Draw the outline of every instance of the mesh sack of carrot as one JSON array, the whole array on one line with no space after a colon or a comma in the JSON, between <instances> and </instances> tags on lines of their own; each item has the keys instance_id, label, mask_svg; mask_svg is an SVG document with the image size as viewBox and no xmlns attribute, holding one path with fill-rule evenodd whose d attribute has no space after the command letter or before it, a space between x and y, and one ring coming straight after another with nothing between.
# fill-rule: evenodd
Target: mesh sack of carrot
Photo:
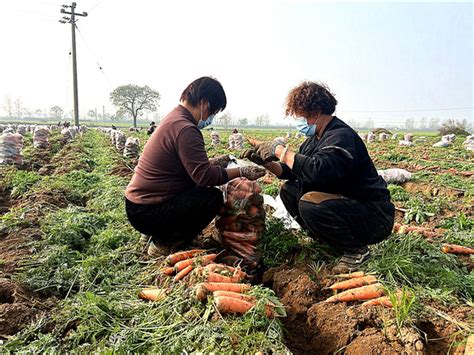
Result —
<instances>
[{"instance_id":1,"label":"mesh sack of carrot","mask_svg":"<svg viewBox=\"0 0 474 355\"><path fill-rule=\"evenodd\" d=\"M223 187L223 191L225 199L225 204L223 209L217 218L215 224L220 236L222 244L228 250L242 259L244 265L250 268L255 268L259 261L260 257L256 249L256 245L265 229L265 211L263 205L263 197L261 194L261 189L258 183L244 178L238 178L231 181Z\"/></svg>"}]
</instances>

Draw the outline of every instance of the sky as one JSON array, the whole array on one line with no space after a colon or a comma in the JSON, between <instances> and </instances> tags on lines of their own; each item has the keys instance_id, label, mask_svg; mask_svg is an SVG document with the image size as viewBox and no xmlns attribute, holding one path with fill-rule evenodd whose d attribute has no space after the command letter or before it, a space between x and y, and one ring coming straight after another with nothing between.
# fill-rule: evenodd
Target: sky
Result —
<instances>
[{"instance_id":1,"label":"sky","mask_svg":"<svg viewBox=\"0 0 474 355\"><path fill-rule=\"evenodd\" d=\"M329 86L339 102L336 113L342 120L365 122L369 117L379 125L403 124L407 118L431 117L464 119L474 123L473 58L473 24L474 6L472 2L447 3L375 2L358 3L348 2L233 0L166 1L146 0L77 0L77 12L87 11L89 16L79 19L77 39L79 96L79 111L82 116L92 109L111 113L115 111L109 100L110 92L119 85L130 84L147 85L160 92L159 114L164 115L177 105L181 92L191 81L207 74L218 79L225 89L228 103L226 112L237 118L246 117L251 121L259 115L268 115L273 123L290 122L284 116L284 101L289 90L304 80L320 81ZM6 112L3 107L4 97L19 98L27 108L48 110L56 104L68 112L73 108L71 42L71 24L59 24L61 0L0 0L0 34L2 49L0 56L0 116Z\"/></svg>"}]
</instances>

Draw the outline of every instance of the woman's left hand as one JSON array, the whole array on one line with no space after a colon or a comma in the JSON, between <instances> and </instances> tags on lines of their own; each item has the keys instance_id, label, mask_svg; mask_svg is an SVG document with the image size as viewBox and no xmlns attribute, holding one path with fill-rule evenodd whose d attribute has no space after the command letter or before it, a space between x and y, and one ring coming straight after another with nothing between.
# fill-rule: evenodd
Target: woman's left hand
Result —
<instances>
[{"instance_id":1,"label":"woman's left hand","mask_svg":"<svg viewBox=\"0 0 474 355\"><path fill-rule=\"evenodd\" d=\"M285 141L281 138L277 138L270 142L266 142L259 144L255 147L255 149L258 155L266 162L277 161L278 159L275 154L276 147L279 145L285 145Z\"/></svg>"}]
</instances>

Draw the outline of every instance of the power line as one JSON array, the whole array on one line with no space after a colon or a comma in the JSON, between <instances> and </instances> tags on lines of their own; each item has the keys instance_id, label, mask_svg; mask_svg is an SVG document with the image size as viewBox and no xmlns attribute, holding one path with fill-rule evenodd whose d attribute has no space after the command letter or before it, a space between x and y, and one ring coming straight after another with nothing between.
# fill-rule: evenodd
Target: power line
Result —
<instances>
[{"instance_id":1,"label":"power line","mask_svg":"<svg viewBox=\"0 0 474 355\"><path fill-rule=\"evenodd\" d=\"M470 110L474 109L474 107L455 107L453 108L445 108L423 109L416 109L394 110L340 110L340 112L359 113L390 113L409 112L424 112L441 111L445 111L466 110Z\"/></svg>"}]
</instances>

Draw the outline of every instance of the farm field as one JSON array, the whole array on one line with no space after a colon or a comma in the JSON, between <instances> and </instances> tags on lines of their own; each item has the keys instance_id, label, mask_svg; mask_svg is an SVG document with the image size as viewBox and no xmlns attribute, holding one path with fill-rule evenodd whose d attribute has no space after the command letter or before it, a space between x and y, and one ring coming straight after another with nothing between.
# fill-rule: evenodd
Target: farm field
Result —
<instances>
[{"instance_id":1,"label":"farm field","mask_svg":"<svg viewBox=\"0 0 474 355\"><path fill-rule=\"evenodd\" d=\"M33 147L31 134L25 134L24 165L0 168L0 352L58 353L71 352L230 353L360 354L377 353L464 354L468 337L474 333L474 260L472 255L445 254L441 249L445 242L474 247L474 154L462 146L463 138L459 136L451 148L432 148L440 137L416 135L414 147L399 147L396 140L368 143L369 152L378 169L403 168L413 173L412 179L402 184L390 184L389 188L396 207L396 221L399 225L424 227L421 233L409 232L410 228L400 228L385 241L371 248L373 257L363 268L364 273L376 275L389 298L392 308L362 306L360 302L324 303L334 292L328 287L336 281L330 269L338 259L326 246L313 241L303 232L285 229L283 223L271 216L272 211L267 207L266 230L258 246L263 262L253 276L251 293L258 305L242 316L221 315L211 297L204 303L195 299L193 287L185 282L174 281L160 272L164 259L152 259L146 255L138 233L129 224L125 215L123 191L132 175L135 162L119 154L105 133L91 129L65 144L59 132L52 132L50 149L38 150ZM137 297L140 290L154 285L166 289L167 295L161 301L149 302ZM244 136L265 140L286 135L286 130L242 130ZM280 181L270 174L259 180L264 194L277 196ZM267 318L265 304L269 300L285 307L286 317ZM225 143L213 148L210 143L209 131L204 131L209 157L236 152L228 150ZM145 132L123 132L139 138L142 147L147 138ZM217 232L211 225L201 238L208 239ZM291 138L288 143L294 151L302 139ZM220 130L222 142L226 142L230 131Z\"/></svg>"}]
</instances>

